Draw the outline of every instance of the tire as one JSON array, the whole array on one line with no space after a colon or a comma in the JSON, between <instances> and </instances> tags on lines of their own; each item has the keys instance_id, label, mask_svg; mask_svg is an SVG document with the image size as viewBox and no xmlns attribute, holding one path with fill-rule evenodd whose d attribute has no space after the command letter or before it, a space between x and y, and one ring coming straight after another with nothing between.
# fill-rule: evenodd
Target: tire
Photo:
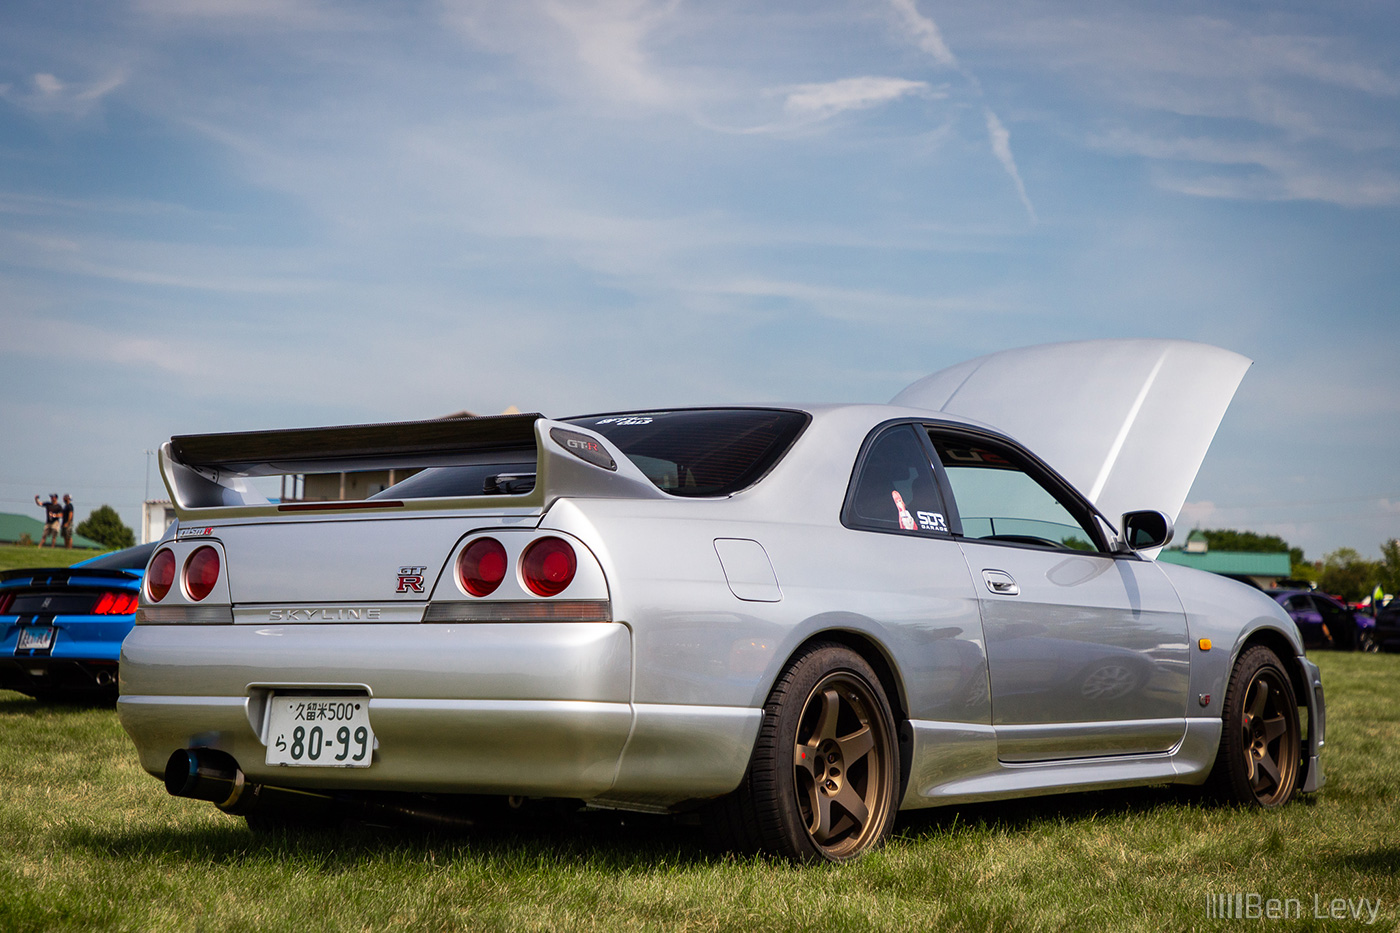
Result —
<instances>
[{"instance_id":1,"label":"tire","mask_svg":"<svg viewBox=\"0 0 1400 933\"><path fill-rule=\"evenodd\" d=\"M1378 653L1381 647L1377 641L1373 630L1369 629L1361 629L1358 633L1358 637L1357 650L1364 653Z\"/></svg>"},{"instance_id":2,"label":"tire","mask_svg":"<svg viewBox=\"0 0 1400 933\"><path fill-rule=\"evenodd\" d=\"M738 789L709 808L704 815L706 831L724 847L750 851L759 850L804 861L848 861L882 844L889 837L897 807L896 793L901 783L894 716L878 677L860 655L842 645L824 641L802 649L778 679L765 704L763 721L746 776Z\"/></svg>"},{"instance_id":3,"label":"tire","mask_svg":"<svg viewBox=\"0 0 1400 933\"><path fill-rule=\"evenodd\" d=\"M1301 763L1302 745L1297 703L1290 678L1276 654L1267 647L1257 645L1246 650L1237 661L1225 693L1221 745L1207 785L1221 800L1249 807L1272 808L1286 804L1296 792Z\"/></svg>"}]
</instances>

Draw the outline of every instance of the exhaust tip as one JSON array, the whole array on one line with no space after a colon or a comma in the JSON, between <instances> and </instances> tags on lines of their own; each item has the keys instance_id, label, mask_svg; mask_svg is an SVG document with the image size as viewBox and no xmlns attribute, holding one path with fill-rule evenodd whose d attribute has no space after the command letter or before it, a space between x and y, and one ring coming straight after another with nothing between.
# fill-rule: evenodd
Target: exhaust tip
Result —
<instances>
[{"instance_id":1,"label":"exhaust tip","mask_svg":"<svg viewBox=\"0 0 1400 933\"><path fill-rule=\"evenodd\" d=\"M168 760L164 774L165 789L173 796L199 799L222 804L232 803L241 791L244 784L242 772L231 755L215 749L190 748L175 750Z\"/></svg>"},{"instance_id":2,"label":"exhaust tip","mask_svg":"<svg viewBox=\"0 0 1400 933\"><path fill-rule=\"evenodd\" d=\"M193 789L198 773L198 757L192 749L182 749L174 752L167 761L164 774L165 787L171 796L190 796L189 791Z\"/></svg>"}]
</instances>

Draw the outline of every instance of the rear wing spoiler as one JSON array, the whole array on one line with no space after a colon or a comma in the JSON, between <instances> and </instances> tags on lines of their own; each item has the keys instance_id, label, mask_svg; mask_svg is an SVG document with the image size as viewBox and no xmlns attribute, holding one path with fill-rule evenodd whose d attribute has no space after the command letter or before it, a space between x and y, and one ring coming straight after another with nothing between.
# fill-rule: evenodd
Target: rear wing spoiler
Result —
<instances>
[{"instance_id":1,"label":"rear wing spoiler","mask_svg":"<svg viewBox=\"0 0 1400 933\"><path fill-rule=\"evenodd\" d=\"M577 426L553 421L538 413L248 432L176 436L161 447L159 467L180 521L258 516L301 511L397 511L407 509L478 508L539 514L560 496L666 498L630 460L601 435ZM460 465L498 459L536 461L535 487L530 492L423 499L341 500L283 503L270 501L250 484L250 478L292 474L350 472Z\"/></svg>"}]
</instances>

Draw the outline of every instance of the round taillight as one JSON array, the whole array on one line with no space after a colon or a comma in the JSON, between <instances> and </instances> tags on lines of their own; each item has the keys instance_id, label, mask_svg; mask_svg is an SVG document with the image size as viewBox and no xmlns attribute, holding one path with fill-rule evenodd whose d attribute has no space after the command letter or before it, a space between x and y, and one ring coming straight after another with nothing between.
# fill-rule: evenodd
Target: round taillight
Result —
<instances>
[{"instance_id":1,"label":"round taillight","mask_svg":"<svg viewBox=\"0 0 1400 933\"><path fill-rule=\"evenodd\" d=\"M577 568L577 561L572 547L562 539L550 537L539 540L528 547L521 558L521 572L527 587L537 595L548 597L563 591L573 579Z\"/></svg>"},{"instance_id":2,"label":"round taillight","mask_svg":"<svg viewBox=\"0 0 1400 933\"><path fill-rule=\"evenodd\" d=\"M167 595L174 583L176 570L176 560L173 553L167 549L162 549L155 556L150 564L146 574L146 585L147 593L152 602L159 602Z\"/></svg>"},{"instance_id":3,"label":"round taillight","mask_svg":"<svg viewBox=\"0 0 1400 933\"><path fill-rule=\"evenodd\" d=\"M218 579L220 570L220 562L217 550L209 546L203 546L194 551L184 565L184 584L186 592L193 601L201 601L209 595Z\"/></svg>"},{"instance_id":4,"label":"round taillight","mask_svg":"<svg viewBox=\"0 0 1400 933\"><path fill-rule=\"evenodd\" d=\"M472 542L462 551L457 562L458 579L463 589L474 596L485 596L495 591L504 579L509 567L505 547L498 541L491 538L482 538Z\"/></svg>"}]
</instances>

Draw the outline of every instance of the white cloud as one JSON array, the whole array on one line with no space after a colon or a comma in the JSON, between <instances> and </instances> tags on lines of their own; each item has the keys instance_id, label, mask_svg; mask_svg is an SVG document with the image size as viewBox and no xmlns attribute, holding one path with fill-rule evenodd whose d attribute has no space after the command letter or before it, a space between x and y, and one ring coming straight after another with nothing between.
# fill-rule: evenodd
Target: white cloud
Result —
<instances>
[{"instance_id":1,"label":"white cloud","mask_svg":"<svg viewBox=\"0 0 1400 933\"><path fill-rule=\"evenodd\" d=\"M1083 130L1093 146L1155 160L1255 167L1254 174L1193 170L1178 165L1158 167L1153 177L1164 188L1198 196L1258 200L1316 200L1346 206L1392 205L1400 201L1400 179L1395 160L1400 138L1394 114L1400 78L1376 50L1387 48L1363 34L1337 34L1338 21L1322 12L1284 16L1221 5L1210 16L1179 14L1171 7L1149 12L1120 5L1086 15L1077 4L1055 0L1012 0L1017 4L999 16L964 19L959 26L979 47L1010 56L1044 76L1048 88L1061 81L1077 107L1130 128L1115 135L1139 137L1127 145L1122 137L1106 145L1102 129ZM1074 109L1061 109L1059 117L1073 119Z\"/></svg>"},{"instance_id":2,"label":"white cloud","mask_svg":"<svg viewBox=\"0 0 1400 933\"><path fill-rule=\"evenodd\" d=\"M138 12L163 21L164 26L185 26L204 22L225 27L235 22L247 23L274 24L279 27L306 28L324 26L331 21L330 10L314 0L135 0L134 9Z\"/></svg>"},{"instance_id":3,"label":"white cloud","mask_svg":"<svg viewBox=\"0 0 1400 933\"><path fill-rule=\"evenodd\" d=\"M1173 545L1184 544L1185 532L1198 528L1211 527L1212 523L1221 512L1213 501L1201 501L1195 502L1187 501L1182 507L1177 520L1178 536Z\"/></svg>"},{"instance_id":4,"label":"white cloud","mask_svg":"<svg viewBox=\"0 0 1400 933\"><path fill-rule=\"evenodd\" d=\"M60 114L72 117L81 117L91 111L95 105L126 82L127 76L124 71L117 71L94 81L83 83L64 81L52 73L44 72L35 73L30 79L31 91L20 91L10 84L0 85L0 97L34 113Z\"/></svg>"},{"instance_id":5,"label":"white cloud","mask_svg":"<svg viewBox=\"0 0 1400 933\"><path fill-rule=\"evenodd\" d=\"M6 353L15 357L30 356L52 363L55 341L61 342L65 363L111 363L134 369L150 369L186 376L196 373L206 364L197 361L209 358L210 347L172 341L169 335L151 328L145 333L132 333L129 324L112 327L70 320L61 320L8 306L4 308L6 320Z\"/></svg>"},{"instance_id":6,"label":"white cloud","mask_svg":"<svg viewBox=\"0 0 1400 933\"><path fill-rule=\"evenodd\" d=\"M908 32L908 37L940 66L957 70L967 81L975 96L981 101L984 97L982 86L974 74L961 64L944 41L941 31L933 20L917 11L916 0L889 0L890 4L899 15ZM1037 218L1010 146L1010 134L1000 119L984 102L982 108L990 146L995 157L1012 182L1029 219L1034 223Z\"/></svg>"},{"instance_id":7,"label":"white cloud","mask_svg":"<svg viewBox=\"0 0 1400 933\"><path fill-rule=\"evenodd\" d=\"M889 0L891 5L899 15L918 47L929 55L940 65L947 68L960 69L958 61L944 41L940 30L933 20L920 14L916 6L915 0Z\"/></svg>"},{"instance_id":8,"label":"white cloud","mask_svg":"<svg viewBox=\"0 0 1400 933\"><path fill-rule=\"evenodd\" d=\"M543 8L551 20L565 31L572 41L578 61L608 95L620 100L655 106L670 105L676 93L655 70L644 47L649 34L675 10L675 3L658 6L644 0L611 0L592 4L549 2Z\"/></svg>"},{"instance_id":9,"label":"white cloud","mask_svg":"<svg viewBox=\"0 0 1400 933\"><path fill-rule=\"evenodd\" d=\"M65 86L63 82L59 81L55 76L45 73L35 74L33 80L34 84L43 95L53 96L61 93Z\"/></svg>"},{"instance_id":10,"label":"white cloud","mask_svg":"<svg viewBox=\"0 0 1400 933\"><path fill-rule=\"evenodd\" d=\"M1385 167L1372 167L1356 159L1267 137L1244 140L1206 136L1157 136L1123 129L1090 136L1089 145L1111 153L1138 156L1163 164L1153 175L1157 184L1166 189L1204 197L1258 200L1311 200L1353 207L1394 205L1400 203L1400 175ZM1189 163L1232 168L1232 175L1186 168Z\"/></svg>"},{"instance_id":11,"label":"white cloud","mask_svg":"<svg viewBox=\"0 0 1400 933\"><path fill-rule=\"evenodd\" d=\"M989 137L993 151L998 161L1014 183L1017 193L1031 221L1035 222L1037 218L1034 208L1030 201L1010 147L1010 134L995 113L989 108L984 107L984 114Z\"/></svg>"},{"instance_id":12,"label":"white cloud","mask_svg":"<svg viewBox=\"0 0 1400 933\"><path fill-rule=\"evenodd\" d=\"M696 293L706 293L738 298L784 299L812 314L828 319L868 325L891 324L904 325L911 321L939 317L951 321L967 315L1016 313L1024 308L1006 295L984 294L927 296L902 294L874 289L844 287L753 276L693 281L688 286ZM740 311L746 306L731 306L731 310Z\"/></svg>"},{"instance_id":13,"label":"white cloud","mask_svg":"<svg viewBox=\"0 0 1400 933\"><path fill-rule=\"evenodd\" d=\"M672 109L688 102L695 90L675 82L656 66L650 46L658 33L676 19L678 4L672 0L587 0L581 3L558 0L513 0L509 4L490 0L443 0L443 20L451 27L477 45L515 57L524 67L526 78L570 97L590 96L615 104L653 109Z\"/></svg>"},{"instance_id":14,"label":"white cloud","mask_svg":"<svg viewBox=\"0 0 1400 933\"><path fill-rule=\"evenodd\" d=\"M225 249L216 253L198 246L179 243L106 238L101 236L65 237L0 230L0 244L4 245L4 265L33 272L42 271L125 284L238 295L280 295L303 294L325 284L296 275L278 276L279 265L287 261L283 251L254 249L243 251Z\"/></svg>"},{"instance_id":15,"label":"white cloud","mask_svg":"<svg viewBox=\"0 0 1400 933\"><path fill-rule=\"evenodd\" d=\"M788 113L803 119L823 120L845 111L868 109L879 106L907 96L932 96L934 92L926 82L889 77L862 76L821 83L801 84L782 89L786 92L785 109Z\"/></svg>"}]
</instances>

